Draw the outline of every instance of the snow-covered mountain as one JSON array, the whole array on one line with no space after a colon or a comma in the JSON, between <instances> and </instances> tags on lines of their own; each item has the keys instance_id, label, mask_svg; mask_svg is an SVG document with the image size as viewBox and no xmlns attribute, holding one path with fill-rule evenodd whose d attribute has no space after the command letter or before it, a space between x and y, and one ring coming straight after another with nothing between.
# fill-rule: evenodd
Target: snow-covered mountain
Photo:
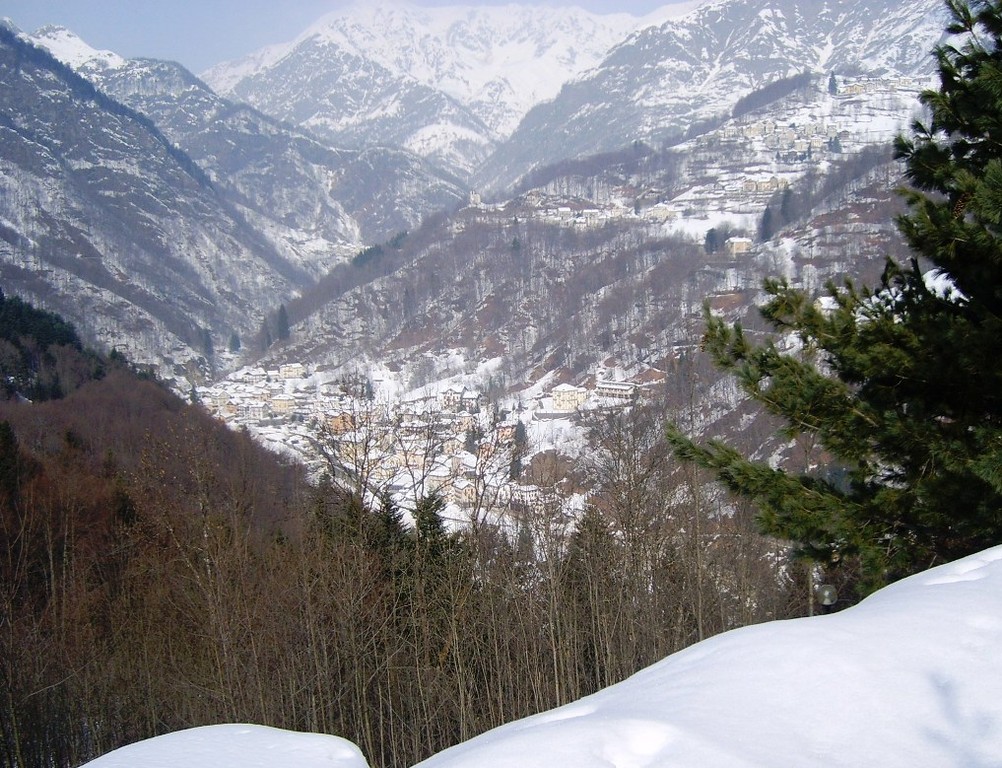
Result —
<instances>
[{"instance_id":1,"label":"snow-covered mountain","mask_svg":"<svg viewBox=\"0 0 1002 768\"><path fill-rule=\"evenodd\" d=\"M700 124L729 116L737 100L767 84L805 72L886 78L929 76L933 70L932 48L943 36L944 14L941 0L821 0L809 4L792 0L718 0L660 26L638 31L593 69L566 85L555 99L533 108L507 143L499 147L476 177L480 187L503 190L536 166L622 147L639 140L657 146L666 141L676 141Z\"/></svg>"},{"instance_id":2,"label":"snow-covered mountain","mask_svg":"<svg viewBox=\"0 0 1002 768\"><path fill-rule=\"evenodd\" d=\"M486 159L498 140L508 137L531 106L555 96L564 82L598 63L611 47L639 27L655 23L680 10L667 8L641 20L627 14L596 15L576 8L556 8L525 5L422 8L404 4L356 4L344 11L325 16L289 44L274 46L239 61L216 66L201 76L220 93L249 103L271 115L302 126L343 146L389 143L402 146L461 172L470 172Z\"/></svg>"},{"instance_id":3,"label":"snow-covered mountain","mask_svg":"<svg viewBox=\"0 0 1002 768\"><path fill-rule=\"evenodd\" d=\"M24 37L33 43L46 49L58 60L80 74L92 79L127 66L127 60L112 51L95 49L66 27L55 25L47 25Z\"/></svg>"},{"instance_id":4,"label":"snow-covered mountain","mask_svg":"<svg viewBox=\"0 0 1002 768\"><path fill-rule=\"evenodd\" d=\"M532 168L564 159L617 149L640 140L654 145L679 139L697 126L727 116L740 98L770 83L803 72L912 77L932 73L931 48L942 36L944 15L940 0L822 0L808 5L792 0L716 0L669 6L641 20L625 14L596 15L576 9L527 6L417 8L407 5L358 5L319 20L290 43L272 46L240 61L218 65L202 75L217 91L344 146L387 144L411 150L489 190L504 191Z\"/></svg>"},{"instance_id":5,"label":"snow-covered mountain","mask_svg":"<svg viewBox=\"0 0 1002 768\"><path fill-rule=\"evenodd\" d=\"M253 228L190 157L173 145L149 119L106 95L43 50L28 44L8 28L0 26L0 253L0 272L4 288L71 319L90 338L126 351L133 360L158 364L164 377L198 375L193 367L214 343L222 348L233 333L247 338L255 332L266 309L310 283L309 275Z\"/></svg>"},{"instance_id":6,"label":"snow-covered mountain","mask_svg":"<svg viewBox=\"0 0 1002 768\"><path fill-rule=\"evenodd\" d=\"M5 288L72 320L90 340L126 351L134 361L155 364L165 378L195 379L216 369L214 354L240 338L252 342L267 316L337 263L353 256L366 241L378 241L415 226L430 212L455 206L466 190L415 155L394 147L338 151L247 106L226 101L177 63L146 59L126 60L110 52L94 50L68 30L49 26L29 36L5 24L0 27L0 97L5 135L0 144L0 266Z\"/></svg>"},{"instance_id":7,"label":"snow-covered mountain","mask_svg":"<svg viewBox=\"0 0 1002 768\"><path fill-rule=\"evenodd\" d=\"M189 246L188 259L214 258L213 283L198 290L215 310L239 300L256 309L221 320L191 310L185 314L224 340L230 327L245 334L281 302L289 302L297 332L280 353L337 365L366 354L404 358L437 349L464 348L477 356L508 355L514 377L538 366L566 366L576 376L601 354L654 361L667 356L708 295L741 294L733 301L750 308L763 275L781 268L810 285L845 268L838 254L865 249L851 268L864 271L894 247L887 190L875 190L884 220L874 221L871 203L852 197L871 180L861 175L835 185L842 202L801 212L788 247L754 246L740 258L706 255L702 239L712 227L754 237L770 196L787 186L815 206L819 198L800 181L842 172L840 162L906 128L931 64L930 50L941 34L938 1L824 0L811 15L791 0L722 0L634 34L594 68L534 110L480 173L501 186L518 177L530 181L507 204L459 206L463 185L399 146L340 150L249 105L224 98L177 64L96 52L66 30L44 29L32 38L87 77L98 92L147 116L170 151L203 177L216 202L285 278L279 284L214 246ZM341 75L323 70L323 62L357 60L348 80L379 70L406 88L375 96L355 81L403 142L423 131L415 104L437 120L449 114L486 126L461 100L489 81L489 67L476 69L468 35L462 69L437 48L439 38L411 24L409 50L364 40L345 18L389 19L393 12L355 9L352 16L328 17L292 44L262 53L231 87L273 77L275 94L337 82ZM4 181L11 200L42 200L34 207L0 210L11 233L1 245L12 264L34 263L36 232L83 220L81 210L53 210L44 228L32 212L52 209L21 171ZM806 68L818 72L789 102L766 103L761 113L704 127L673 153L634 140L668 138L698 121L727 114L754 88ZM831 250L815 232L842 215L865 218L867 247L843 242ZM81 144L101 145L110 132L86 118L75 127ZM452 29L460 15L455 8L426 11L425 26ZM39 146L51 146L58 166L63 146L45 134L67 126L33 124ZM113 258L136 248L125 239L143 228L130 220L115 237ZM118 344L123 334L102 321L82 324L93 336ZM144 360L162 354L163 337L137 336ZM25 91L9 107L18 120L29 120L34 96ZM353 265L344 260L362 245L397 243ZM482 29L494 16L465 8L466 28ZM18 291L37 300L38 269L31 268ZM528 178L525 171L571 156L590 155L588 162L539 169ZM423 73L436 87L390 72L389 65ZM511 7L507 17L572 19ZM80 250L74 238L49 247L61 257ZM165 338L198 347L198 330ZM100 312L80 313L64 298L70 319L101 318ZM829 72L836 72L839 94L831 97L825 86ZM367 49L380 49L382 60L358 58ZM564 31L541 35L540 40L568 40ZM85 297L92 288L73 284L66 289ZM113 163L139 165L145 160L123 156ZM304 101L301 123L317 113ZM145 214L154 227L166 227L151 211ZM601 158L592 151L629 147ZM540 61L558 49L541 45ZM28 150L12 164L32 161ZM452 78L454 97L441 89ZM89 140L88 125L104 134Z\"/></svg>"},{"instance_id":8,"label":"snow-covered mountain","mask_svg":"<svg viewBox=\"0 0 1002 768\"><path fill-rule=\"evenodd\" d=\"M26 37L94 83L104 92L152 119L167 137L196 161L228 199L287 257L317 277L340 259L357 251L361 243L383 240L399 231L416 226L425 214L452 206L465 195L458 183L427 165L417 156L395 147L370 148L364 151L334 148L262 114L254 108L222 98L178 63L152 59L125 60L110 52L94 50L71 31L50 25Z\"/></svg>"}]
</instances>

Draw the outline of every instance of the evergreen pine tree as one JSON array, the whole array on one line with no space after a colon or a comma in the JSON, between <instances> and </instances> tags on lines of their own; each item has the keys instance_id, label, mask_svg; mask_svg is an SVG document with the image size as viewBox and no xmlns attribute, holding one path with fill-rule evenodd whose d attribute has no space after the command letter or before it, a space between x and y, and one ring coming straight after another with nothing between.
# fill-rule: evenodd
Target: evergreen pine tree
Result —
<instances>
[{"instance_id":1,"label":"evergreen pine tree","mask_svg":"<svg viewBox=\"0 0 1002 768\"><path fill-rule=\"evenodd\" d=\"M281 304L278 310L276 322L276 331L278 340L282 341L290 339L290 323L285 305Z\"/></svg>"},{"instance_id":2,"label":"evergreen pine tree","mask_svg":"<svg viewBox=\"0 0 1002 768\"><path fill-rule=\"evenodd\" d=\"M775 226L773 220L772 208L766 207L760 220L758 236L760 241L764 242L770 240L775 233Z\"/></svg>"},{"instance_id":3,"label":"evergreen pine tree","mask_svg":"<svg viewBox=\"0 0 1002 768\"><path fill-rule=\"evenodd\" d=\"M259 335L261 343L261 350L266 351L273 344L273 340L270 327L266 318L262 322L261 329Z\"/></svg>"},{"instance_id":4,"label":"evergreen pine tree","mask_svg":"<svg viewBox=\"0 0 1002 768\"><path fill-rule=\"evenodd\" d=\"M763 531L794 541L798 554L823 563L858 564L862 593L894 579L1002 542L1002 142L1002 0L948 0L951 34L960 36L959 43L936 48L940 87L922 94L930 122L914 124L911 138L898 138L896 152L906 165L908 213L899 219L899 227L915 256L909 264L888 263L880 284L872 290L829 285L830 307L781 281L766 282L770 299L761 312L777 331L797 336L802 344L796 353L782 352L777 342L754 346L740 329L710 316L704 344L722 367L736 375L746 392L787 422L787 435L812 434L832 459L827 468L800 477L750 460L718 441L699 446L672 426L667 435L679 456L715 470L725 486L756 501Z\"/></svg>"},{"instance_id":5,"label":"evergreen pine tree","mask_svg":"<svg viewBox=\"0 0 1002 768\"><path fill-rule=\"evenodd\" d=\"M368 544L379 559L383 575L387 583L398 584L407 576L408 563L413 553L413 542L406 529L402 513L387 490L380 492L378 507L372 512L367 534Z\"/></svg>"},{"instance_id":6,"label":"evergreen pine tree","mask_svg":"<svg viewBox=\"0 0 1002 768\"><path fill-rule=\"evenodd\" d=\"M704 251L708 254L714 254L720 249L720 241L718 232L716 228L710 228L706 233L704 241Z\"/></svg>"},{"instance_id":7,"label":"evergreen pine tree","mask_svg":"<svg viewBox=\"0 0 1002 768\"><path fill-rule=\"evenodd\" d=\"M449 537L440 513L445 509L445 502L439 494L434 492L419 499L414 512L416 534L418 550L427 560L434 561L438 560L448 551Z\"/></svg>"}]
</instances>

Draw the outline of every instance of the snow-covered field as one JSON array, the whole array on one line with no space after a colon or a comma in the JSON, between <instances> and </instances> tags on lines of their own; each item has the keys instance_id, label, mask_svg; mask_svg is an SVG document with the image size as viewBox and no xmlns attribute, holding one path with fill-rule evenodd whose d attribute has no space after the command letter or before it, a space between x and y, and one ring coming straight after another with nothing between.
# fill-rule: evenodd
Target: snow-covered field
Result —
<instances>
[{"instance_id":1,"label":"snow-covered field","mask_svg":"<svg viewBox=\"0 0 1002 768\"><path fill-rule=\"evenodd\" d=\"M429 758L420 768L531 768L535 766L589 768L808 766L956 766L977 767L1002 766L1002 669L995 654L1002 648L1002 546L893 584L845 612L747 627L714 637L667 658L623 682L577 702L502 727ZM185 731L123 748L88 764L88 768L153 768L182 765L188 768L321 768L358 768L366 763L350 744L330 737L232 725Z\"/></svg>"}]
</instances>

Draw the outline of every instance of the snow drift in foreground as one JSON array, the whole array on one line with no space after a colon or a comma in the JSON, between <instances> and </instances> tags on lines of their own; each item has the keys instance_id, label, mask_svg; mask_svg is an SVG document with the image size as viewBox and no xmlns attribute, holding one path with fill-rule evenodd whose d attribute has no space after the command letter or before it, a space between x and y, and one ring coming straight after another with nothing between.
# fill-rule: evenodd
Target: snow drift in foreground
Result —
<instances>
[{"instance_id":1,"label":"snow drift in foreground","mask_svg":"<svg viewBox=\"0 0 1002 768\"><path fill-rule=\"evenodd\" d=\"M576 768L712 766L1002 766L1002 546L893 584L843 613L753 626L717 636L675 654L620 683L580 701L491 731L422 762L421 768L572 766Z\"/></svg>"},{"instance_id":2,"label":"snow drift in foreground","mask_svg":"<svg viewBox=\"0 0 1002 768\"><path fill-rule=\"evenodd\" d=\"M979 766L1002 766L1002 668L997 655L1002 646L1002 546L893 584L843 613L758 625L721 635L684 650L618 684L572 704L501 727L424 761L420 768L522 768L564 766L579 768L620 768L758 766ZM217 726L176 733L127 747L87 764L89 768L157 768L180 765L190 768L321 768L360 768L366 764L354 746L335 738L244 726Z\"/></svg>"},{"instance_id":3,"label":"snow drift in foreground","mask_svg":"<svg viewBox=\"0 0 1002 768\"><path fill-rule=\"evenodd\" d=\"M188 729L153 738L120 748L86 764L86 768L367 768L367 763L360 751L353 743L335 736L301 733L254 725L231 725L227 724Z\"/></svg>"}]
</instances>

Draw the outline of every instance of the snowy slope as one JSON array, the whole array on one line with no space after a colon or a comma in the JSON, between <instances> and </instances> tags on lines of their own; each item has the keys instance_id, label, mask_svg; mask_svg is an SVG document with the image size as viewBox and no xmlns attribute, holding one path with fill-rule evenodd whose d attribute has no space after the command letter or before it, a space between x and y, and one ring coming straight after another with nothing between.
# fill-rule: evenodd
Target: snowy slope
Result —
<instances>
[{"instance_id":1,"label":"snowy slope","mask_svg":"<svg viewBox=\"0 0 1002 768\"><path fill-rule=\"evenodd\" d=\"M760 625L730 632L688 648L616 685L570 705L502 727L422 762L422 768L528 768L561 765L582 768L680 766L853 766L1002 766L1002 676L995 655L1002 642L1002 546L894 584L843 613Z\"/></svg>"},{"instance_id":2,"label":"snowy slope","mask_svg":"<svg viewBox=\"0 0 1002 768\"><path fill-rule=\"evenodd\" d=\"M280 768L283 764L300 768L366 768L367 764L355 744L334 736L298 733L253 725L215 725L176 732L121 748L86 764L88 768L204 768Z\"/></svg>"},{"instance_id":3,"label":"snowy slope","mask_svg":"<svg viewBox=\"0 0 1002 768\"><path fill-rule=\"evenodd\" d=\"M563 83L600 62L609 49L638 28L660 22L681 11L670 7L641 19L624 13L600 15L573 8L555 8L524 5L421 8L405 4L357 4L322 18L289 44L273 46L239 61L217 65L201 76L219 92L248 102L266 112L350 145L365 142L392 142L467 172L486 157L494 142L510 134L531 106L555 96Z\"/></svg>"},{"instance_id":4,"label":"snowy slope","mask_svg":"<svg viewBox=\"0 0 1002 768\"><path fill-rule=\"evenodd\" d=\"M842 613L748 627L712 638L669 657L621 683L572 704L497 729L425 760L420 768L571 766L578 768L745 768L773 766L902 766L1002 766L1002 676L995 655L1002 642L1002 546L896 583ZM348 745L334 738L241 726L221 726L180 732L120 749L87 764L88 768L158 768L181 765L191 768L319 768L360 768L366 764Z\"/></svg>"},{"instance_id":5,"label":"snowy slope","mask_svg":"<svg viewBox=\"0 0 1002 768\"><path fill-rule=\"evenodd\" d=\"M79 71L84 68L95 70L112 70L124 67L127 63L126 59L111 51L95 49L65 27L53 25L49 25L39 29L29 37L30 41L47 49L54 57L73 69Z\"/></svg>"},{"instance_id":6,"label":"snowy slope","mask_svg":"<svg viewBox=\"0 0 1002 768\"><path fill-rule=\"evenodd\" d=\"M566 85L555 99L533 108L515 131L478 173L475 181L484 189L505 189L532 168L564 159L618 149L638 140L657 146L664 141L675 141L702 122L726 117L740 98L775 81L805 72L884 78L929 76L933 69L932 47L942 38L944 18L941 0L918 0L910 4L895 0L823 0L808 4L791 0L716 0L680 18L639 31L611 51L603 62Z\"/></svg>"}]
</instances>

